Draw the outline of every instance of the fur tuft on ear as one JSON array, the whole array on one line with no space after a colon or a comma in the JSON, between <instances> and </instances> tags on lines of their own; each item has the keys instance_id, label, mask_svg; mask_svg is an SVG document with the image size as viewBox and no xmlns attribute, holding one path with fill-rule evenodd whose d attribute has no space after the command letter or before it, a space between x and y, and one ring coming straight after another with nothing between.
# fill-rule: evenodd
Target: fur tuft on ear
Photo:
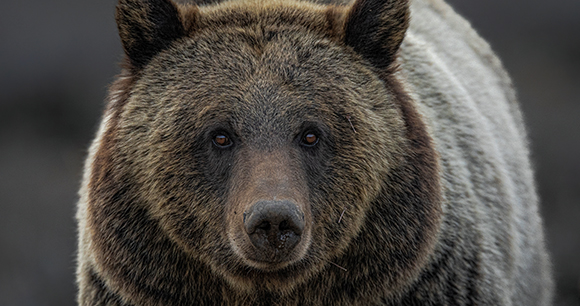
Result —
<instances>
[{"instance_id":1,"label":"fur tuft on ear","mask_svg":"<svg viewBox=\"0 0 580 306\"><path fill-rule=\"evenodd\" d=\"M356 0L350 9L346 18L344 32L345 43L353 48L373 65L380 69L387 69L392 65L396 58L396 54L404 38L409 22L409 0Z\"/></svg>"},{"instance_id":2,"label":"fur tuft on ear","mask_svg":"<svg viewBox=\"0 0 580 306\"><path fill-rule=\"evenodd\" d=\"M169 46L171 42L185 35L184 27L180 17L180 14L175 4L170 0L120 0L117 6L116 17L119 33L125 52L133 69L138 70L142 69L151 59L155 55Z\"/></svg>"}]
</instances>

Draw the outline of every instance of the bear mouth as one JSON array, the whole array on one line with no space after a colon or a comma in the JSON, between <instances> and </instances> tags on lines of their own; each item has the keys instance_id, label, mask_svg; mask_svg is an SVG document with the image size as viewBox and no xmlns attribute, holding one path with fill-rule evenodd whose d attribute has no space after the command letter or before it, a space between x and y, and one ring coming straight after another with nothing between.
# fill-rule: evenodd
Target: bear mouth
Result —
<instances>
[{"instance_id":1,"label":"bear mouth","mask_svg":"<svg viewBox=\"0 0 580 306\"><path fill-rule=\"evenodd\" d=\"M257 262L274 265L281 264L285 262L291 261L294 254L294 250L301 240L301 236L291 231L285 231L269 235L265 233L254 233L250 238L254 247L251 253L251 259Z\"/></svg>"},{"instance_id":2,"label":"bear mouth","mask_svg":"<svg viewBox=\"0 0 580 306\"><path fill-rule=\"evenodd\" d=\"M291 230L283 230L279 232L273 233L266 230L268 226L264 224L250 235L245 231L238 231L234 234L229 235L230 244L234 252L242 261L246 265L264 272L274 272L288 267L298 262L304 258L310 247L310 227L306 228L299 234ZM280 228L284 228L283 224Z\"/></svg>"},{"instance_id":3,"label":"bear mouth","mask_svg":"<svg viewBox=\"0 0 580 306\"><path fill-rule=\"evenodd\" d=\"M308 246L302 237L296 237L296 235L291 233L283 233L269 239L265 238L261 240L259 246L254 245L249 241L243 245L237 245L234 249L247 265L260 270L271 272L283 269L301 260L308 250Z\"/></svg>"}]
</instances>

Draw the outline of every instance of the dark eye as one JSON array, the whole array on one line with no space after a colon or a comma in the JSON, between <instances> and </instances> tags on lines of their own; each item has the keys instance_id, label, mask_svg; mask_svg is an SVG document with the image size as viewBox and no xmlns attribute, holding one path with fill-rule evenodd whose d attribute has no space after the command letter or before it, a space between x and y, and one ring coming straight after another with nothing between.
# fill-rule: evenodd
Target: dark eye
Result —
<instances>
[{"instance_id":1,"label":"dark eye","mask_svg":"<svg viewBox=\"0 0 580 306\"><path fill-rule=\"evenodd\" d=\"M219 148L226 148L232 145L232 143L229 137L223 134L217 134L213 139L213 144Z\"/></svg>"},{"instance_id":2,"label":"dark eye","mask_svg":"<svg viewBox=\"0 0 580 306\"><path fill-rule=\"evenodd\" d=\"M317 144L319 140L318 136L314 133L313 132L309 132L305 134L302 140L302 143L303 145L311 147Z\"/></svg>"}]
</instances>

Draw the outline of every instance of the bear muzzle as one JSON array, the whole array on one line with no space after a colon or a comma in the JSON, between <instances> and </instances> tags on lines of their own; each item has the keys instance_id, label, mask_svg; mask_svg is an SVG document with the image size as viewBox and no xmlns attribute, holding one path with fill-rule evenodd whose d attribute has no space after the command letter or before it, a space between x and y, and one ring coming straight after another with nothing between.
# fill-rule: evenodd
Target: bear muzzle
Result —
<instances>
[{"instance_id":1,"label":"bear muzzle","mask_svg":"<svg viewBox=\"0 0 580 306\"><path fill-rule=\"evenodd\" d=\"M272 263L278 263L286 261L292 256L293 251L301 240L305 225L304 214L295 203L288 201L269 201L263 200L257 202L243 213L243 222L245 231L255 249L253 256L255 260Z\"/></svg>"}]
</instances>

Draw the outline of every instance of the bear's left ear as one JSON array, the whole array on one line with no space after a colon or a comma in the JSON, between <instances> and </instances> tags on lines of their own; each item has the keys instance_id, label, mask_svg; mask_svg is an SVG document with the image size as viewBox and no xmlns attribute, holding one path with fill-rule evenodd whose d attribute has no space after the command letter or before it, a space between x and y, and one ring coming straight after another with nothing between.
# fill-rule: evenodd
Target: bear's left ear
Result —
<instances>
[{"instance_id":1,"label":"bear's left ear","mask_svg":"<svg viewBox=\"0 0 580 306\"><path fill-rule=\"evenodd\" d=\"M409 24L409 0L356 0L348 12L345 20L344 35L345 43L350 46L376 67L380 69L388 68L396 59L396 54L402 42Z\"/></svg>"},{"instance_id":2,"label":"bear's left ear","mask_svg":"<svg viewBox=\"0 0 580 306\"><path fill-rule=\"evenodd\" d=\"M116 13L116 19L120 36L124 50L131 63L133 69L139 70L145 66L154 55L167 48L171 42L183 36L185 31L179 12L175 4L170 0L119 0Z\"/></svg>"}]
</instances>

